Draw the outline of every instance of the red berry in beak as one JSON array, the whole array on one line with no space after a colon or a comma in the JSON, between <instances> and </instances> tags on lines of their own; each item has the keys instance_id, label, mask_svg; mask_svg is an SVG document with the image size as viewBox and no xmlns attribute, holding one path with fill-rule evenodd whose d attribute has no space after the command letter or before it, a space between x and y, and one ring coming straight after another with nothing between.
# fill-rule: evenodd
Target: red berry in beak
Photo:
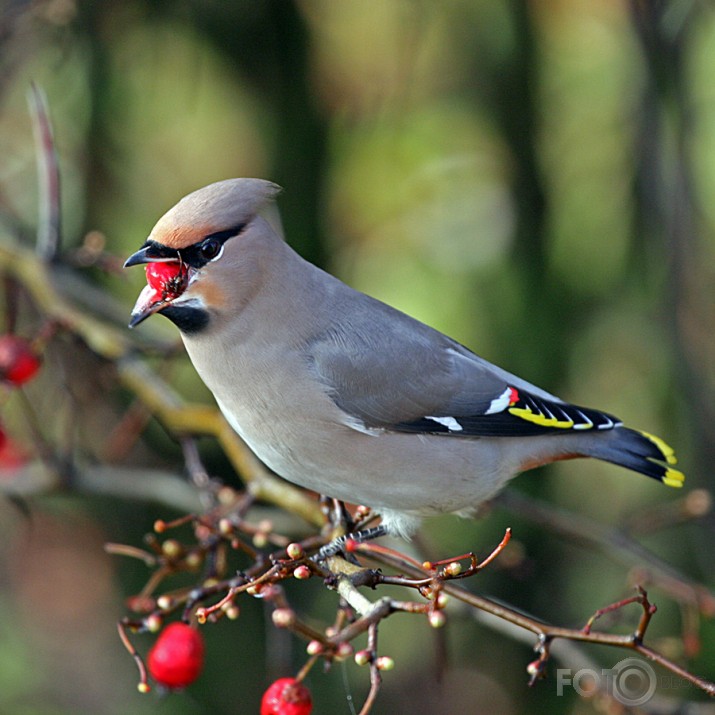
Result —
<instances>
[{"instance_id":1,"label":"red berry in beak","mask_svg":"<svg viewBox=\"0 0 715 715\"><path fill-rule=\"evenodd\" d=\"M172 300L180 295L186 289L188 281L188 271L185 265L176 261L158 262L147 264L145 269L148 284L155 290L162 300L167 301Z\"/></svg>"},{"instance_id":2,"label":"red berry in beak","mask_svg":"<svg viewBox=\"0 0 715 715\"><path fill-rule=\"evenodd\" d=\"M187 289L189 282L189 269L187 265L176 260L169 261L159 261L146 264L145 269L147 280L147 284L141 292L132 311L132 318L128 327L134 327L154 313L163 309L182 294Z\"/></svg>"}]
</instances>

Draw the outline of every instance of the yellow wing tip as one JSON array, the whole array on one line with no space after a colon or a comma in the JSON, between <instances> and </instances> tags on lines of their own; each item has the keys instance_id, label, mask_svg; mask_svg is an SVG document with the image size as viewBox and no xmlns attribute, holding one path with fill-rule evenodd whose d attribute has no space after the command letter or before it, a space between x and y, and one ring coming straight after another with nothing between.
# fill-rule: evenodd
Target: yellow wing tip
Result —
<instances>
[{"instance_id":1,"label":"yellow wing tip","mask_svg":"<svg viewBox=\"0 0 715 715\"><path fill-rule=\"evenodd\" d=\"M662 479L663 484L671 487L678 488L682 488L685 478L683 473L677 470L671 469L667 469Z\"/></svg>"},{"instance_id":2,"label":"yellow wing tip","mask_svg":"<svg viewBox=\"0 0 715 715\"><path fill-rule=\"evenodd\" d=\"M509 413L519 418L546 428L572 429L575 426L573 420L561 420L553 416L549 417L542 414L532 412L530 408L523 408L513 407L508 409Z\"/></svg>"}]
</instances>

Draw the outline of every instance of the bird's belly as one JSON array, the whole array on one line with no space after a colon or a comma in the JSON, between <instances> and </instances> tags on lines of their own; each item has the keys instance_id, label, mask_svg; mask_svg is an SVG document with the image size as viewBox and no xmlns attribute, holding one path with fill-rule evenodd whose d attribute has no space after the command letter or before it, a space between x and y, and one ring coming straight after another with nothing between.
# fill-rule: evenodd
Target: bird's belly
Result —
<instances>
[{"instance_id":1,"label":"bird's belly","mask_svg":"<svg viewBox=\"0 0 715 715\"><path fill-rule=\"evenodd\" d=\"M317 492L353 503L426 515L457 511L474 506L492 496L515 472L496 459L480 454L480 440L375 431L368 434L334 421L327 422L316 420L314 425L306 425L308 418L264 421L253 410L251 419L225 408L218 402L230 424L260 459L270 468L286 480Z\"/></svg>"}]
</instances>

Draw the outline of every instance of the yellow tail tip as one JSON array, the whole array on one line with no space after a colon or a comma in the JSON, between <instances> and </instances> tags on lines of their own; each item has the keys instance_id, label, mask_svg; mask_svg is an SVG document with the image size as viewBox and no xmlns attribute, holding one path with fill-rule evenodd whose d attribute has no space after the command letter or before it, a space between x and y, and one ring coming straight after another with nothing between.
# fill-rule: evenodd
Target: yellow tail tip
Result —
<instances>
[{"instance_id":1,"label":"yellow tail tip","mask_svg":"<svg viewBox=\"0 0 715 715\"><path fill-rule=\"evenodd\" d=\"M641 434L649 440L661 451L664 460L669 465L673 465L677 464L677 459L673 448L668 445L665 441L658 437L649 433L641 431ZM680 475L680 482L684 478L680 472L676 472Z\"/></svg>"},{"instance_id":2,"label":"yellow tail tip","mask_svg":"<svg viewBox=\"0 0 715 715\"><path fill-rule=\"evenodd\" d=\"M662 479L662 483L668 486L676 488L682 488L685 478L684 474L680 471L668 468Z\"/></svg>"}]
</instances>

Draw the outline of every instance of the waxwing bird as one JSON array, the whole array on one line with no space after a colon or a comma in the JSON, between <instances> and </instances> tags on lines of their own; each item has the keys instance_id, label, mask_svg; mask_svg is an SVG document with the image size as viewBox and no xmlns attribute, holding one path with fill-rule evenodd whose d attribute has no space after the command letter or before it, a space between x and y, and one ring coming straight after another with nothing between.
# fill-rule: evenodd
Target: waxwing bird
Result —
<instances>
[{"instance_id":1,"label":"waxwing bird","mask_svg":"<svg viewBox=\"0 0 715 715\"><path fill-rule=\"evenodd\" d=\"M408 537L424 516L449 512L466 513L493 495L517 473L558 460L589 456L617 464L678 488L684 482L672 449L656 436L624 427L616 417L597 410L573 405L484 360L450 338L399 311L350 287L304 260L285 243L274 201L280 187L260 179L233 179L215 183L189 194L161 217L144 244L124 265L146 264L148 281L132 311L131 328L158 311L178 327L192 363L230 424L264 463L285 479L325 495L374 508L388 531Z\"/></svg>"}]
</instances>

